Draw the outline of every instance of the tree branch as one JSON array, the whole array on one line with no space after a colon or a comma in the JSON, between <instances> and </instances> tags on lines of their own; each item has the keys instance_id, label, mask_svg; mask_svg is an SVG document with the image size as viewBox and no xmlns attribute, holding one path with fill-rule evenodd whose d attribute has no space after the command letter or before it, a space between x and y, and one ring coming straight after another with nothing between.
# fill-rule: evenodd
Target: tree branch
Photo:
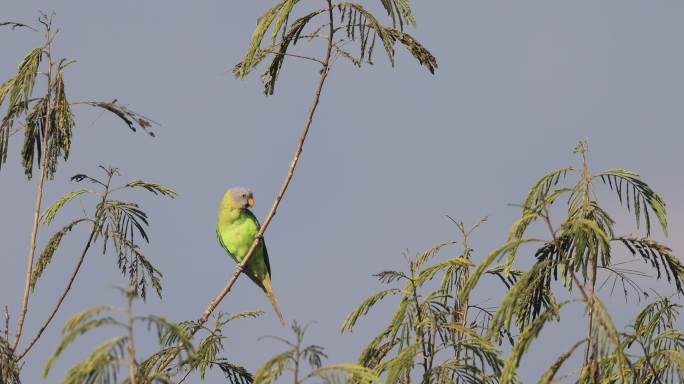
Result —
<instances>
[{"instance_id":1,"label":"tree branch","mask_svg":"<svg viewBox=\"0 0 684 384\"><path fill-rule=\"evenodd\" d=\"M134 319L132 306L134 297L134 290L129 288L127 292L128 297L127 304L126 312L127 316L127 326L128 334L127 347L129 360L128 364L129 370L129 384L136 384L137 370L137 364L135 358L136 350L135 350L133 325Z\"/></svg>"},{"instance_id":2,"label":"tree branch","mask_svg":"<svg viewBox=\"0 0 684 384\"><path fill-rule=\"evenodd\" d=\"M17 361L21 360L35 344L42 335L58 311L70 290L75 279L84 261L86 255L91 245L97 230L97 224L93 222L93 228L90 235L73 272L64 291L58 300L52 311L41 327L38 332L32 340L18 356Z\"/></svg>"},{"instance_id":3,"label":"tree branch","mask_svg":"<svg viewBox=\"0 0 684 384\"><path fill-rule=\"evenodd\" d=\"M22 333L28 306L30 291L30 279L32 274L38 228L40 220L40 215L47 164L47 154L51 125L51 111L52 67L50 24L46 24L46 54L48 62L47 81L46 110L41 149L40 168L40 175L36 186L34 214L29 250L27 258L27 269L25 277L24 291L14 340L12 344L12 349L16 350Z\"/></svg>"},{"instance_id":4,"label":"tree branch","mask_svg":"<svg viewBox=\"0 0 684 384\"><path fill-rule=\"evenodd\" d=\"M194 369L193 367L190 367L176 384L182 384L187 378Z\"/></svg>"},{"instance_id":5,"label":"tree branch","mask_svg":"<svg viewBox=\"0 0 684 384\"><path fill-rule=\"evenodd\" d=\"M191 337L208 321L209 317L229 292L239 276L243 271L263 237L263 236L271 221L276 214L277 209L285 194L292 178L297 165L308 133L311 126L330 67L330 62L333 45L334 28L333 27L333 6L331 0L326 0L328 4L329 23L330 33L328 40L325 59L323 61L319 79L312 102L305 121L304 128L299 138L299 142L285 178L278 192L270 210L261 225L260 229L255 238L242 262L237 265L233 273L226 283L224 287L218 294L209 304L193 328L190 334ZM177 351L164 361L158 369L163 370L177 355L179 351Z\"/></svg>"},{"instance_id":6,"label":"tree branch","mask_svg":"<svg viewBox=\"0 0 684 384\"><path fill-rule=\"evenodd\" d=\"M277 194L270 211L269 212L261 225L260 229L242 262L236 268L233 274L219 294L210 303L199 320L199 324L205 324L211 314L231 289L240 274L244 269L260 242L266 230L277 211L277 209L286 191L292 178L301 154L305 140L313 120L320 98L323 87L328 74L332 48L333 30L333 17L331 0L328 0L329 8L328 12L330 20L330 35L326 52L326 57L323 62L323 67L312 103L306 118L304 129L300 136L298 145L289 167L288 172Z\"/></svg>"}]
</instances>

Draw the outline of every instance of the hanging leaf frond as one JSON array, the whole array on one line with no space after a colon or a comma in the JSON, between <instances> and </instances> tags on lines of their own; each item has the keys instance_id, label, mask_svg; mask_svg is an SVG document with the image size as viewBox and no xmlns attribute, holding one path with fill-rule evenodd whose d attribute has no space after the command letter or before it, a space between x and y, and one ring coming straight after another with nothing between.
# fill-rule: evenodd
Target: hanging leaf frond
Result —
<instances>
[{"instance_id":1,"label":"hanging leaf frond","mask_svg":"<svg viewBox=\"0 0 684 384\"><path fill-rule=\"evenodd\" d=\"M282 375L285 370L289 368L292 357L292 351L287 351L272 357L265 362L254 374L254 382L261 384L268 384L275 380Z\"/></svg>"},{"instance_id":2,"label":"hanging leaf frond","mask_svg":"<svg viewBox=\"0 0 684 384\"><path fill-rule=\"evenodd\" d=\"M399 289L393 288L378 292L364 300L358 307L347 316L343 323L341 327L341 332L347 331L351 332L356 323L361 316L366 315L371 308L378 302L384 298L389 295L395 295L403 292Z\"/></svg>"},{"instance_id":3,"label":"hanging leaf frond","mask_svg":"<svg viewBox=\"0 0 684 384\"><path fill-rule=\"evenodd\" d=\"M42 56L44 47L40 46L35 48L26 55L18 67L17 74L3 83L0 87L0 107L7 98L7 106L5 115L0 123L0 168L7 158L10 130L14 124L15 120L28 111L31 98Z\"/></svg>"},{"instance_id":4,"label":"hanging leaf frond","mask_svg":"<svg viewBox=\"0 0 684 384\"><path fill-rule=\"evenodd\" d=\"M88 220L84 219L78 219L65 226L53 235L47 243L36 264L32 272L29 285L33 291L38 280L42 275L46 267L50 263L55 252L59 246L63 237L69 232L78 224Z\"/></svg>"},{"instance_id":5,"label":"hanging leaf frond","mask_svg":"<svg viewBox=\"0 0 684 384\"><path fill-rule=\"evenodd\" d=\"M155 315L149 315L145 316L136 317L136 321L146 322L148 330L153 327L156 329L157 339L162 344L168 343L169 340L173 340L172 344L178 344L191 356L194 350L190 338L190 334L186 328L181 324L174 323L161 316Z\"/></svg>"},{"instance_id":6,"label":"hanging leaf frond","mask_svg":"<svg viewBox=\"0 0 684 384\"><path fill-rule=\"evenodd\" d=\"M438 272L443 271L451 267L459 269L466 269L474 265L471 261L465 258L461 257L457 257L437 264L433 266L426 268L419 273L414 280L414 285L415 283L418 287L427 281L432 279Z\"/></svg>"},{"instance_id":7,"label":"hanging leaf frond","mask_svg":"<svg viewBox=\"0 0 684 384\"><path fill-rule=\"evenodd\" d=\"M421 44L417 40L407 33L394 29L386 29L387 33L395 40L400 42L412 55L418 62L429 70L431 74L434 74L436 69L438 68L437 59Z\"/></svg>"},{"instance_id":8,"label":"hanging leaf frond","mask_svg":"<svg viewBox=\"0 0 684 384\"><path fill-rule=\"evenodd\" d=\"M24 135L24 140L21 152L22 159L22 163L25 174L30 180L33 174L33 166L34 162L40 165L41 161L43 138L43 134L45 131L48 102L47 95L37 100L33 105L25 120Z\"/></svg>"},{"instance_id":9,"label":"hanging leaf frond","mask_svg":"<svg viewBox=\"0 0 684 384\"><path fill-rule=\"evenodd\" d=\"M409 0L380 0L383 7L387 12L388 16L391 17L393 26L395 27L399 25L400 30L403 30L403 25L407 22L414 27L416 26L416 22L414 17L413 17Z\"/></svg>"},{"instance_id":10,"label":"hanging leaf frond","mask_svg":"<svg viewBox=\"0 0 684 384\"><path fill-rule=\"evenodd\" d=\"M372 14L359 4L348 2L342 2L338 4L338 9L342 16L341 21L343 24L346 20L347 25L343 25L349 39L354 40L358 37L360 48L360 52L359 56L360 60L366 60L370 62L376 36L381 40L391 66L394 66L395 53L394 44L395 40L391 33L385 28L381 24ZM368 46L368 40L371 35L374 37Z\"/></svg>"},{"instance_id":11,"label":"hanging leaf frond","mask_svg":"<svg viewBox=\"0 0 684 384\"><path fill-rule=\"evenodd\" d=\"M417 256L414 262L415 267L418 268L422 266L426 262L442 250L444 247L456 244L456 242L452 241L445 241L447 242L442 242L430 247Z\"/></svg>"},{"instance_id":12,"label":"hanging leaf frond","mask_svg":"<svg viewBox=\"0 0 684 384\"><path fill-rule=\"evenodd\" d=\"M469 296L470 292L475 286L481 277L489 268L489 267L499 259L508 251L513 248L518 247L520 244L539 241L536 239L514 239L507 242L493 251L488 255L482 261L473 272L468 279L461 290L458 294L458 300L462 302ZM507 264L504 268L504 276L508 275L507 270L510 270L511 266Z\"/></svg>"},{"instance_id":13,"label":"hanging leaf frond","mask_svg":"<svg viewBox=\"0 0 684 384\"><path fill-rule=\"evenodd\" d=\"M283 29L283 32L287 27L287 21L294 7L300 0L284 0L284 1L278 12L274 25L272 29L271 37L274 42L279 32Z\"/></svg>"},{"instance_id":14,"label":"hanging leaf frond","mask_svg":"<svg viewBox=\"0 0 684 384\"><path fill-rule=\"evenodd\" d=\"M684 266L672 252L670 248L655 241L647 238L625 237L621 237L614 239L625 245L625 246L633 256L640 256L656 270L658 280L662 277L663 271L669 283L674 281L676 288L679 293L684 293Z\"/></svg>"},{"instance_id":15,"label":"hanging leaf frond","mask_svg":"<svg viewBox=\"0 0 684 384\"><path fill-rule=\"evenodd\" d=\"M150 130L153 124L158 124L150 119L138 113L133 111L118 103L116 99L110 102L96 101L83 101L76 104L81 104L88 105L102 109L111 112L124 122L131 130L135 132L139 129L141 129L154 138L155 134Z\"/></svg>"},{"instance_id":16,"label":"hanging leaf frond","mask_svg":"<svg viewBox=\"0 0 684 384\"><path fill-rule=\"evenodd\" d=\"M668 227L665 204L661 196L652 189L649 185L642 181L639 174L634 172L622 169L609 169L593 177L600 178L603 183L608 185L617 195L621 204L627 205L628 210L633 211L638 228L640 226L642 212L646 227L646 235L650 237L651 225L649 210L655 214L663 232L667 237L668 233Z\"/></svg>"},{"instance_id":17,"label":"hanging leaf frond","mask_svg":"<svg viewBox=\"0 0 684 384\"><path fill-rule=\"evenodd\" d=\"M528 314L528 316L518 319L519 324L525 325L540 313L542 313L541 309L546 308L545 313L554 307L555 302L549 303L545 303L546 296L537 292L544 290L537 287L541 286L545 286L544 282L548 279L548 272L545 271L552 265L551 260L541 260L534 264L532 268L521 276L517 282L509 289L501 300L497 309L490 323L487 337L492 338L502 330L509 330L513 318L517 315ZM522 308L532 308L532 310L519 311ZM557 313L556 310L550 313ZM524 302L528 304L523 306Z\"/></svg>"},{"instance_id":18,"label":"hanging leaf frond","mask_svg":"<svg viewBox=\"0 0 684 384\"><path fill-rule=\"evenodd\" d=\"M389 284L395 281L406 279L410 278L402 272L397 271L393 271L387 270L389 271L383 271L379 273L372 275L377 277L380 282L385 284Z\"/></svg>"},{"instance_id":19,"label":"hanging leaf frond","mask_svg":"<svg viewBox=\"0 0 684 384\"><path fill-rule=\"evenodd\" d=\"M250 40L248 47L237 75L240 78L244 78L253 67L253 61L255 56L261 45L261 43L268 29L271 25L285 3L290 2L290 0L283 0L270 8L257 19L257 25Z\"/></svg>"},{"instance_id":20,"label":"hanging leaf frond","mask_svg":"<svg viewBox=\"0 0 684 384\"><path fill-rule=\"evenodd\" d=\"M555 308L551 308L540 315L526 326L523 329L507 359L498 382L504 383L508 383L513 380L515 371L519 365L523 355L527 352L531 344L537 337L546 323L554 319L559 320L559 315L558 310L567 303L561 303Z\"/></svg>"},{"instance_id":21,"label":"hanging leaf frond","mask_svg":"<svg viewBox=\"0 0 684 384\"><path fill-rule=\"evenodd\" d=\"M49 225L52 221L56 215L59 210L67 203L79 196L85 193L90 192L86 189L80 189L73 191L66 194L57 200L49 207L44 212L42 216L42 220L45 225Z\"/></svg>"},{"instance_id":22,"label":"hanging leaf frond","mask_svg":"<svg viewBox=\"0 0 684 384\"><path fill-rule=\"evenodd\" d=\"M47 377L50 370L54 365L59 357L69 345L70 345L81 335L102 326L111 325L125 328L126 325L112 317L108 316L91 319L94 316L104 311L112 310L112 307L106 306L98 306L76 314L69 319L63 328L63 332L65 335L60 343L49 358L43 370L43 377Z\"/></svg>"},{"instance_id":23,"label":"hanging leaf frond","mask_svg":"<svg viewBox=\"0 0 684 384\"><path fill-rule=\"evenodd\" d=\"M179 195L172 189L160 184L145 181L143 180L137 179L128 182L125 186L131 188L143 188L157 195L167 196L173 198Z\"/></svg>"},{"instance_id":24,"label":"hanging leaf frond","mask_svg":"<svg viewBox=\"0 0 684 384\"><path fill-rule=\"evenodd\" d=\"M59 70L55 79L53 104L50 117L51 121L51 128L49 134L49 138L47 152L47 171L48 177L52 178L56 171L59 158L67 160L70 152L72 133L75 124L74 115L71 109L71 105L67 99L65 89L63 77L63 72Z\"/></svg>"},{"instance_id":25,"label":"hanging leaf frond","mask_svg":"<svg viewBox=\"0 0 684 384\"><path fill-rule=\"evenodd\" d=\"M230 384L252 384L254 381L254 377L247 369L243 367L229 362L225 359L219 359L219 360L211 362L211 364L219 368L224 375Z\"/></svg>"},{"instance_id":26,"label":"hanging leaf frond","mask_svg":"<svg viewBox=\"0 0 684 384\"><path fill-rule=\"evenodd\" d=\"M63 384L79 384L89 382L94 382L104 384L116 384L118 371L123 362L126 353L127 337L116 337L96 347L90 355L86 359L70 368L62 380Z\"/></svg>"},{"instance_id":27,"label":"hanging leaf frond","mask_svg":"<svg viewBox=\"0 0 684 384\"><path fill-rule=\"evenodd\" d=\"M316 16L324 12L326 10L318 10L299 18L293 22L289 30L284 35L278 47L278 51L273 54L274 56L270 64L266 69L262 76L262 81L264 84L264 93L267 95L273 95L275 88L275 84L277 80L288 50L290 44L295 45L299 39L304 29L310 21ZM245 62L244 60L242 65L243 67Z\"/></svg>"},{"instance_id":28,"label":"hanging leaf frond","mask_svg":"<svg viewBox=\"0 0 684 384\"><path fill-rule=\"evenodd\" d=\"M567 176L567 174L575 171L574 167L562 167L551 171L537 180L531 188L525 201L523 207L526 210L533 210L534 207L544 200L549 193L552 187L556 186L559 182Z\"/></svg>"}]
</instances>

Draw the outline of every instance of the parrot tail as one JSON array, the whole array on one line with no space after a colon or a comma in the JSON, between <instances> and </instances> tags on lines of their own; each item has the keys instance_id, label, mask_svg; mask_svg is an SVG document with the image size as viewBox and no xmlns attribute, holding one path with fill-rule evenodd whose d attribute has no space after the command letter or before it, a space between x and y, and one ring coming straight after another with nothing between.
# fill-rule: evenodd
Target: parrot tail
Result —
<instances>
[{"instance_id":1,"label":"parrot tail","mask_svg":"<svg viewBox=\"0 0 684 384\"><path fill-rule=\"evenodd\" d=\"M280 322L285 326L285 322L282 314L278 306L271 284L269 276L265 276L261 282L264 290Z\"/></svg>"}]
</instances>

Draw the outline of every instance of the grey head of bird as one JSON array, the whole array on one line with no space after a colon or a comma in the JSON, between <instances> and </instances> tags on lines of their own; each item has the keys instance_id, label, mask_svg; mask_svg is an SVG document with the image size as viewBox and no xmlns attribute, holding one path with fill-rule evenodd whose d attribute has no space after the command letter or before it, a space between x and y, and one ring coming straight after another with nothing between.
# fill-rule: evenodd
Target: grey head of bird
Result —
<instances>
[{"instance_id":1,"label":"grey head of bird","mask_svg":"<svg viewBox=\"0 0 684 384\"><path fill-rule=\"evenodd\" d=\"M235 188L230 188L227 192L230 196L232 200L232 203L239 207L246 208L252 207L254 204L253 194L251 190L243 187L233 187Z\"/></svg>"}]
</instances>

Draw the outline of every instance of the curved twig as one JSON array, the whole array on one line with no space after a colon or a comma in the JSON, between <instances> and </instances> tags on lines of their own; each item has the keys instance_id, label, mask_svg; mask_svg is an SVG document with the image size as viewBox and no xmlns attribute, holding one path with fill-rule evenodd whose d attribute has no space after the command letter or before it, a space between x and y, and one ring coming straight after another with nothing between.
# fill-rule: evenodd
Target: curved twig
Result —
<instances>
[{"instance_id":1,"label":"curved twig","mask_svg":"<svg viewBox=\"0 0 684 384\"><path fill-rule=\"evenodd\" d=\"M93 228L74 270L72 273L67 285L65 289L55 305L52 311L32 340L17 357L18 361L22 359L34 345L42 335L58 311L70 290L77 275L78 274L83 263L86 255L91 246L97 230L97 224L93 222Z\"/></svg>"},{"instance_id":2,"label":"curved twig","mask_svg":"<svg viewBox=\"0 0 684 384\"><path fill-rule=\"evenodd\" d=\"M199 324L205 324L211 314L231 289L238 277L243 271L252 255L261 241L266 230L277 211L277 209L290 183L299 160L305 140L313 120L314 115L318 105L323 87L328 74L332 48L332 5L330 0L328 0L329 6L329 16L331 20L331 32L321 73L314 97L306 119L304 129L300 136L298 145L289 167L288 172L278 192L271 208L269 212L261 225L260 229L242 262L237 266L234 272L224 287L215 298L210 303L199 320Z\"/></svg>"},{"instance_id":3,"label":"curved twig","mask_svg":"<svg viewBox=\"0 0 684 384\"><path fill-rule=\"evenodd\" d=\"M298 145L289 167L288 172L276 196L271 208L263 222L255 238L242 262L236 266L235 270L223 288L213 300L209 304L190 333L190 338L208 321L209 317L229 292L239 276L244 270L251 257L263 238L263 236L271 221L276 214L278 207L284 196L291 181L298 162L308 133L311 126L330 67L334 33L333 24L333 8L331 0L327 0L328 8L330 33L327 46L325 59L323 61L319 79L312 102L305 121L304 128L299 138ZM177 355L180 350L177 351L166 359L158 369L163 370Z\"/></svg>"}]
</instances>

